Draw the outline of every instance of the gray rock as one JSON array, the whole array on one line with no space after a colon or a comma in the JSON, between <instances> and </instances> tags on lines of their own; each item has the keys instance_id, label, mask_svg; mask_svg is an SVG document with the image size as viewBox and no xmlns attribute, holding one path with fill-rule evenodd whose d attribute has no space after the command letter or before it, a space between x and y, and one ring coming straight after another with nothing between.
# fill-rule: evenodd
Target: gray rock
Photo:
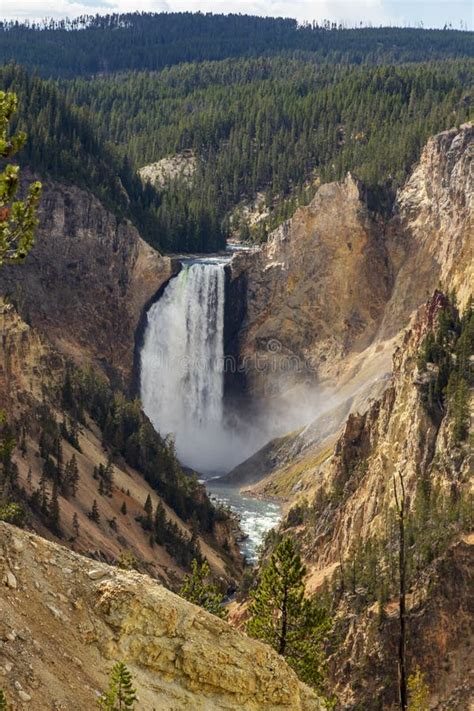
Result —
<instances>
[{"instance_id":1,"label":"gray rock","mask_svg":"<svg viewBox=\"0 0 474 711\"><path fill-rule=\"evenodd\" d=\"M15 551L17 552L21 552L24 550L24 546L23 542L19 539L15 538L13 538L12 542L12 546Z\"/></svg>"},{"instance_id":2,"label":"gray rock","mask_svg":"<svg viewBox=\"0 0 474 711\"><path fill-rule=\"evenodd\" d=\"M6 583L8 587L13 589L17 589L18 586L16 578L12 572L11 571L7 571L6 576Z\"/></svg>"}]
</instances>

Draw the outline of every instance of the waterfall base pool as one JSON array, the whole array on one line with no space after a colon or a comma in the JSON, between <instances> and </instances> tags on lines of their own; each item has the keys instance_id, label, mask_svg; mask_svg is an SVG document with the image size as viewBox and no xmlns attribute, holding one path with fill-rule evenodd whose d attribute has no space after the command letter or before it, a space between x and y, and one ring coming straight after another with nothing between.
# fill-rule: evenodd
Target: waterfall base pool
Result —
<instances>
[{"instance_id":1,"label":"waterfall base pool","mask_svg":"<svg viewBox=\"0 0 474 711\"><path fill-rule=\"evenodd\" d=\"M241 494L239 488L220 485L211 479L204 482L212 499L221 502L226 505L238 516L243 533L247 536L239 545L241 551L249 564L256 564L258 557L259 549L268 531L277 526L281 517L281 508L279 504L259 499Z\"/></svg>"}]
</instances>

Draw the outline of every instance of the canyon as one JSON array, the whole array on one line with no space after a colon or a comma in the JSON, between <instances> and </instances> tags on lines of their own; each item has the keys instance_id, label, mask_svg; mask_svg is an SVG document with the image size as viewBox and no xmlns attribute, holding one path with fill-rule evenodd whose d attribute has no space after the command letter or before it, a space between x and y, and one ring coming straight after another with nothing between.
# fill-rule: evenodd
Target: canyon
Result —
<instances>
[{"instance_id":1,"label":"canyon","mask_svg":"<svg viewBox=\"0 0 474 711\"><path fill-rule=\"evenodd\" d=\"M308 206L302 206L259 247L237 252L223 268L218 281L224 298L220 336L223 354L238 366L222 375L218 420L240 412L252 428L272 419L257 437L259 449L224 476L223 481L263 499L279 500L284 514L274 536L290 535L298 541L308 570L307 591L324 596L336 586L335 624L339 641L328 653L328 677L342 709L390 709L396 701L396 600L391 592L381 605L358 582L349 591L349 569L359 547L383 536L395 507L393 480L402 472L411 510L421 482L429 481L445 495L467 496L472 490L472 454L469 442L455 443L449 410L430 417L421 394L430 376L419 369L419 353L454 291L460 312L467 308L474 284L472 158L474 126L467 124L431 137L388 214L375 210L372 197L355 176L321 186ZM19 690L35 699L35 708L72 708L77 699L87 707L105 683L107 663L121 656L130 664L144 708L324 709L324 702L300 682L279 656L163 588L178 589L185 568L162 545L151 545L138 519L148 495L190 542L195 535L192 521L179 515L122 454L114 454L114 497L98 497L94 469L108 461L103 431L88 413L79 431L79 451L62 437L63 458L76 454L81 473L77 498L61 499L63 538L51 533L38 516L30 514L27 533L1 522L2 627L2 664L8 689L18 709L27 708ZM146 341L148 317L184 278L178 258L161 255L144 242L130 222L121 221L85 189L47 181L36 244L25 264L0 269L2 360L0 367L0 406L24 440L24 450L13 453L20 484L28 494L41 483L38 415L46 401L58 421L68 415L57 396L68 372L92 372L122 397L135 397L142 372L137 352ZM426 672L432 709L469 708L473 686L469 655L474 641L472 598L473 534L456 531L422 570L410 593L410 662ZM216 577L228 590L241 579L243 568L234 520L225 515L196 538ZM71 649L65 650L61 680L53 682L54 650L66 625ZM122 571L104 563L118 563L123 550L133 553L139 571ZM231 625L243 626L246 602L232 605ZM97 527L86 514L96 495L102 523ZM73 538L72 514L80 515L81 536ZM124 525L119 512L124 501L131 514ZM105 522L118 518L118 536ZM65 682L75 676L74 699ZM20 662L16 646L28 649ZM194 493L202 503L203 486Z\"/></svg>"}]
</instances>

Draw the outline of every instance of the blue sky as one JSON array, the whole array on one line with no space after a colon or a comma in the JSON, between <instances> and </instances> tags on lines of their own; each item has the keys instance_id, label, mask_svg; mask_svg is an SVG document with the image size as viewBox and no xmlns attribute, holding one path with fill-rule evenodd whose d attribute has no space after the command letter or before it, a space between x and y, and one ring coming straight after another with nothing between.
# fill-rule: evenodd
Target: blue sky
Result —
<instances>
[{"instance_id":1,"label":"blue sky","mask_svg":"<svg viewBox=\"0 0 474 711\"><path fill-rule=\"evenodd\" d=\"M294 17L301 21L328 19L332 21L342 21L352 25L360 21L377 25L381 24L414 25L421 23L426 27L441 27L450 22L454 28L460 28L461 21L464 28L473 29L473 14L474 0L359 0L355 3L348 0L148 0L55 0L0 0L0 16L11 18L73 17L86 13L144 10L149 11L170 11L237 12L267 16L277 16Z\"/></svg>"}]
</instances>

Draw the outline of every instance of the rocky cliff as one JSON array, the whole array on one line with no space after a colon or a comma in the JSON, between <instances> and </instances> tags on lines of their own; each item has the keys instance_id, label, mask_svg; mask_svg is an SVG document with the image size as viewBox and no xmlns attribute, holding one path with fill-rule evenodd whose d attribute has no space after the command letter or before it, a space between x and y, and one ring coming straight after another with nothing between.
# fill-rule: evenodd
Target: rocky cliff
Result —
<instances>
[{"instance_id":1,"label":"rocky cliff","mask_svg":"<svg viewBox=\"0 0 474 711\"><path fill-rule=\"evenodd\" d=\"M375 335L391 290L391 276L382 225L378 223L363 202L357 181L349 175L344 182L323 185L308 207L299 208L292 219L286 222L272 234L268 242L259 251L235 256L231 265L232 281L246 283L246 312L242 321L237 347L240 360L244 367L250 389L265 390L270 394L294 381L334 373L337 364L351 349L361 351L369 345Z\"/></svg>"},{"instance_id":2,"label":"rocky cliff","mask_svg":"<svg viewBox=\"0 0 474 711\"><path fill-rule=\"evenodd\" d=\"M135 333L145 306L173 272L174 267L170 258L162 256L141 239L136 229L127 221L120 221L90 193L74 186L67 186L48 180L43 193L39 215L40 223L34 249L23 265L3 267L0 274L0 293L12 301L25 321L46 334L59 350L81 364L91 364L102 369L111 379L129 387L132 375Z\"/></svg>"},{"instance_id":3,"label":"rocky cliff","mask_svg":"<svg viewBox=\"0 0 474 711\"><path fill-rule=\"evenodd\" d=\"M254 253L236 255L230 266L229 299L237 293L246 308L229 314L238 327L229 329L228 352L236 355L246 376L248 390L259 396L290 387L295 381L326 380L333 384L352 368L366 348L371 347L371 364L379 346L405 327L411 314L441 284L446 291L456 289L461 305L465 305L474 277L473 240L473 218L474 194L471 172L474 130L471 123L460 128L444 132L429 140L416 167L396 198L392 216L388 219L368 209L362 187L349 174L344 182L322 185L310 205L298 209L293 217L274 232L267 243ZM378 372L383 373L385 360Z\"/></svg>"},{"instance_id":4,"label":"rocky cliff","mask_svg":"<svg viewBox=\"0 0 474 711\"><path fill-rule=\"evenodd\" d=\"M0 666L2 682L11 709L34 709L40 711L53 708L69 711L93 708L100 693L106 688L108 671L116 660L124 660L132 673L141 711L181 711L188 709L214 711L218 709L258 711L322 711L325 707L313 691L300 682L294 673L272 649L235 631L226 623L176 596L146 576L118 570L89 560L26 532L0 523L0 611Z\"/></svg>"},{"instance_id":5,"label":"rocky cliff","mask_svg":"<svg viewBox=\"0 0 474 711\"><path fill-rule=\"evenodd\" d=\"M400 497L401 476L406 496L412 579L408 603L409 657L412 670L418 663L426 673L431 692L431 708L465 708L466 699L474 694L467 656L474 637L472 599L469 592L474 568L472 529L472 448L468 435L460 442L453 435L454 401L443 409L427 407L426 396L438 371L434 365L421 371L420 354L427 333L436 332L440 312L450 308L445 297L437 291L413 320L394 356L393 375L383 395L362 414L351 413L332 452L308 469L301 488L292 494L298 499L280 530L298 538L310 570L307 589L318 592L332 581L339 640L333 649L332 672L334 686L343 708L388 708L397 696L394 686L388 679L396 679L397 604L392 581L398 576L391 559L399 546L393 529L396 506L395 486ZM471 412L471 436L474 400L472 389L466 400ZM449 698L462 698L458 705L449 706Z\"/></svg>"},{"instance_id":6,"label":"rocky cliff","mask_svg":"<svg viewBox=\"0 0 474 711\"><path fill-rule=\"evenodd\" d=\"M474 150L474 125L466 124L459 129L449 130L430 138L422 153L420 160L397 197L393 217L388 226L388 241L390 258L395 275L393 292L385 310L381 336L392 333L405 326L411 313L439 286L446 292L455 290L459 304L463 307L471 294L474 281L474 191L472 175L472 162Z\"/></svg>"}]
</instances>

